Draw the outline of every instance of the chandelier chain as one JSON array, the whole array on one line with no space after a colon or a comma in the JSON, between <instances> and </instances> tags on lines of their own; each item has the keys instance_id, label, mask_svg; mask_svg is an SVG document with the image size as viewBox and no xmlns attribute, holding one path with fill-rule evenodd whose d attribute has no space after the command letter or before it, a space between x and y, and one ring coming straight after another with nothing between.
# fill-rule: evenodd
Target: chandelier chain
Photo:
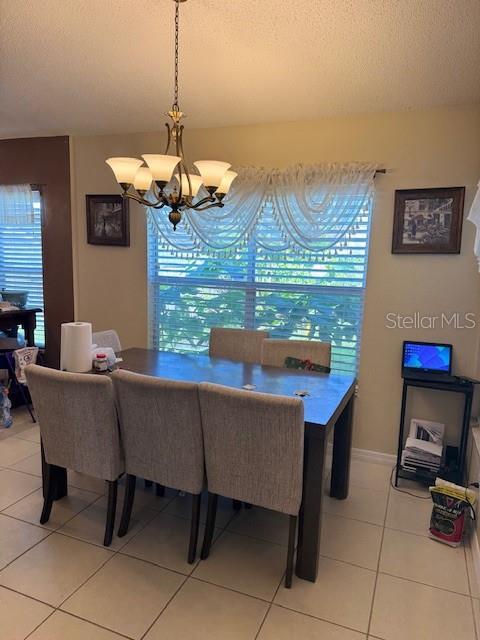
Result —
<instances>
[{"instance_id":1,"label":"chandelier chain","mask_svg":"<svg viewBox=\"0 0 480 640\"><path fill-rule=\"evenodd\" d=\"M179 111L178 98L178 71L179 61L178 63L179 55L179 1L181 0L176 0L175 5L175 64L174 87L174 98L173 111Z\"/></svg>"}]
</instances>

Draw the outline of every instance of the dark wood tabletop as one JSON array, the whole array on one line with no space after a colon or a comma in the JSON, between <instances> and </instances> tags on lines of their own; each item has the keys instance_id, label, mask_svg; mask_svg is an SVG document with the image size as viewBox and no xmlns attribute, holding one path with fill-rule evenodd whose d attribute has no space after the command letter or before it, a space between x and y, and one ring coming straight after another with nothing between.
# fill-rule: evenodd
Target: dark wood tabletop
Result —
<instances>
[{"instance_id":1,"label":"dark wood tabletop","mask_svg":"<svg viewBox=\"0 0 480 640\"><path fill-rule=\"evenodd\" d=\"M34 313L38 313L43 311L43 309L34 307L26 307L22 308L5 310L0 310L0 317L19 317Z\"/></svg>"},{"instance_id":2,"label":"dark wood tabletop","mask_svg":"<svg viewBox=\"0 0 480 640\"><path fill-rule=\"evenodd\" d=\"M349 398L355 383L355 376L332 373L328 374L250 364L215 358L204 355L189 355L138 348L131 348L118 354L123 360L119 368L154 376L189 382L211 382L239 389L248 384L255 385L255 391L292 397L296 391L308 391L309 395L304 397L305 422L317 426L325 426L335 421L336 417L343 408L344 400Z\"/></svg>"}]
</instances>

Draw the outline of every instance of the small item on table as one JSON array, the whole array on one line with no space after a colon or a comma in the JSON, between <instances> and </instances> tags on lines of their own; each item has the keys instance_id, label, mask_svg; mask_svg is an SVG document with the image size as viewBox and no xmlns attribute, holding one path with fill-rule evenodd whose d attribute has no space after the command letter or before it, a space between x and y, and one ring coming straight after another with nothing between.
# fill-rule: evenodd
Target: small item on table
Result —
<instances>
[{"instance_id":1,"label":"small item on table","mask_svg":"<svg viewBox=\"0 0 480 640\"><path fill-rule=\"evenodd\" d=\"M327 366L315 363L308 359L304 359L304 360L293 357L287 356L284 362L284 366L287 368L317 372L326 373L331 373L331 368Z\"/></svg>"},{"instance_id":2,"label":"small item on table","mask_svg":"<svg viewBox=\"0 0 480 640\"><path fill-rule=\"evenodd\" d=\"M243 389L248 390L252 390L256 389L256 385L252 384L245 384L244 386L243 384Z\"/></svg>"},{"instance_id":3,"label":"small item on table","mask_svg":"<svg viewBox=\"0 0 480 640\"><path fill-rule=\"evenodd\" d=\"M6 301L0 301L0 312L14 311L18 311L19 307L12 305L10 302Z\"/></svg>"},{"instance_id":4,"label":"small item on table","mask_svg":"<svg viewBox=\"0 0 480 640\"><path fill-rule=\"evenodd\" d=\"M94 347L92 350L92 361L95 361L96 357L99 355L105 356L107 360L107 370L113 370L118 360L116 357L114 350L110 347Z\"/></svg>"},{"instance_id":5,"label":"small item on table","mask_svg":"<svg viewBox=\"0 0 480 640\"><path fill-rule=\"evenodd\" d=\"M309 396L310 394L308 390L296 390L295 392L294 390L294 395L301 397Z\"/></svg>"},{"instance_id":6,"label":"small item on table","mask_svg":"<svg viewBox=\"0 0 480 640\"><path fill-rule=\"evenodd\" d=\"M104 372L108 371L109 367L107 354L103 353L96 353L93 362L93 367L96 372Z\"/></svg>"}]
</instances>

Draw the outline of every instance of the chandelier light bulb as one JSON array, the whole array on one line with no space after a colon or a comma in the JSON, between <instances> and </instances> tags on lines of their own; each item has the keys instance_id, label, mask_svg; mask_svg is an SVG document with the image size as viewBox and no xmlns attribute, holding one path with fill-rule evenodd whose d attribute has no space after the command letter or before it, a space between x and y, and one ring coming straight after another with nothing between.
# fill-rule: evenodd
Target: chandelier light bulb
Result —
<instances>
[{"instance_id":1,"label":"chandelier light bulb","mask_svg":"<svg viewBox=\"0 0 480 640\"><path fill-rule=\"evenodd\" d=\"M135 158L123 157L113 157L106 160L106 162L112 170L118 183L126 190L133 182L138 169L142 165L142 161Z\"/></svg>"},{"instance_id":2,"label":"chandelier light bulb","mask_svg":"<svg viewBox=\"0 0 480 640\"><path fill-rule=\"evenodd\" d=\"M220 184L215 193L225 195L229 192L231 185L235 179L238 175L236 172L228 170L224 175Z\"/></svg>"},{"instance_id":3,"label":"chandelier light bulb","mask_svg":"<svg viewBox=\"0 0 480 640\"><path fill-rule=\"evenodd\" d=\"M149 168L152 174L153 179L158 182L168 183L171 179L175 168L182 159L180 156L165 155L157 154L144 154L142 156Z\"/></svg>"},{"instance_id":4,"label":"chandelier light bulb","mask_svg":"<svg viewBox=\"0 0 480 640\"><path fill-rule=\"evenodd\" d=\"M140 167L135 175L133 184L135 189L140 193L145 193L150 190L153 179L152 173L148 167Z\"/></svg>"},{"instance_id":5,"label":"chandelier light bulb","mask_svg":"<svg viewBox=\"0 0 480 640\"><path fill-rule=\"evenodd\" d=\"M225 162L212 160L202 160L194 162L202 177L205 185L207 189L215 187L215 189L219 187L225 174L231 165Z\"/></svg>"},{"instance_id":6,"label":"chandelier light bulb","mask_svg":"<svg viewBox=\"0 0 480 640\"><path fill-rule=\"evenodd\" d=\"M190 180L190 186L187 177L184 173L181 176L181 187L183 196L188 196L195 197L197 194L203 183L202 177L195 174L189 174ZM175 178L178 183L180 183L178 174L175 174ZM191 191L189 190L191 186Z\"/></svg>"}]
</instances>

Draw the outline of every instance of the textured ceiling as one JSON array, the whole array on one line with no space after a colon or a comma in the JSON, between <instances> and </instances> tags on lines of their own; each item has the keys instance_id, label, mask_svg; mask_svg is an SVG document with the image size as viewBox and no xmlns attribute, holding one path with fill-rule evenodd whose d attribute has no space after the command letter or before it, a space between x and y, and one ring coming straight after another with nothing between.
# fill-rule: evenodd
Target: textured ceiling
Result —
<instances>
[{"instance_id":1,"label":"textured ceiling","mask_svg":"<svg viewBox=\"0 0 480 640\"><path fill-rule=\"evenodd\" d=\"M188 115L187 125L201 127L313 118L328 115L410 109L480 101L480 0L191 0L181 5L181 106ZM170 0L0 0L0 137L72 133L107 133L157 130L163 126L163 114L171 104L172 84L174 2Z\"/></svg>"}]
</instances>

